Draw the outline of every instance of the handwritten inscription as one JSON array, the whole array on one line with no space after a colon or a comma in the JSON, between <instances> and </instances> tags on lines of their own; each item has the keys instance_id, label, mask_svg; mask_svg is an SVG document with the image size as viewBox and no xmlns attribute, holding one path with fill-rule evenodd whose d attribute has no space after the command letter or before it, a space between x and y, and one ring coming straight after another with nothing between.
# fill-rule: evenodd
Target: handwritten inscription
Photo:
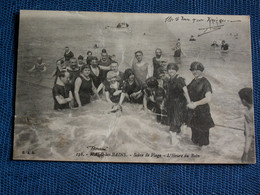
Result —
<instances>
[{"instance_id":1,"label":"handwritten inscription","mask_svg":"<svg viewBox=\"0 0 260 195\"><path fill-rule=\"evenodd\" d=\"M220 18L207 17L205 18L189 18L186 16L175 16L177 17L171 16L167 16L164 21L167 22L189 22L196 23L205 21L209 23L217 23L222 24L220 23L236 22L241 22L241 20L231 20Z\"/></svg>"}]
</instances>

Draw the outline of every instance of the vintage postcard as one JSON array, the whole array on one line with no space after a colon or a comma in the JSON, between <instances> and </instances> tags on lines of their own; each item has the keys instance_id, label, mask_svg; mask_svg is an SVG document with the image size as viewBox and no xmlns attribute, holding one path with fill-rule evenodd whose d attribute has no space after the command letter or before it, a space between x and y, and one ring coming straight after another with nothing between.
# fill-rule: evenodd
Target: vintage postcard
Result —
<instances>
[{"instance_id":1,"label":"vintage postcard","mask_svg":"<svg viewBox=\"0 0 260 195\"><path fill-rule=\"evenodd\" d=\"M67 161L144 163L201 163L244 164L255 163L255 148L251 53L250 22L249 16L208 15L116 13L53 11L31 11L21 10L20 15L15 113L13 160Z\"/></svg>"}]
</instances>

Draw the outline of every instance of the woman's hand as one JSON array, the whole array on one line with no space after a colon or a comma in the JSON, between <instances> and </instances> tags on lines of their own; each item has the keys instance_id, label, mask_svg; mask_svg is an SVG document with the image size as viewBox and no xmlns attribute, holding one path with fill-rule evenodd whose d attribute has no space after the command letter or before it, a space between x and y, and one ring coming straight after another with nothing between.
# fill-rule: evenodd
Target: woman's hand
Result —
<instances>
[{"instance_id":1,"label":"woman's hand","mask_svg":"<svg viewBox=\"0 0 260 195\"><path fill-rule=\"evenodd\" d=\"M193 102L190 103L186 106L191 109L194 109L198 106Z\"/></svg>"}]
</instances>

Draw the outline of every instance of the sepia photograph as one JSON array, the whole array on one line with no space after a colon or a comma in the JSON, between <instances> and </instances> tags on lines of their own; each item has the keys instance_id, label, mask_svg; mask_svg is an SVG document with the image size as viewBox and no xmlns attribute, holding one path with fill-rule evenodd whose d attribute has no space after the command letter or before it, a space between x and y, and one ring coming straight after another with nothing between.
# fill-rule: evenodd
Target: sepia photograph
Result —
<instances>
[{"instance_id":1,"label":"sepia photograph","mask_svg":"<svg viewBox=\"0 0 260 195\"><path fill-rule=\"evenodd\" d=\"M252 164L256 163L255 144L253 87L251 53L250 16L165 14L119 13L100 12L46 11L20 10L20 16L18 46L13 148L13 160L53 161L106 162L133 163L178 163L201 164Z\"/></svg>"}]
</instances>

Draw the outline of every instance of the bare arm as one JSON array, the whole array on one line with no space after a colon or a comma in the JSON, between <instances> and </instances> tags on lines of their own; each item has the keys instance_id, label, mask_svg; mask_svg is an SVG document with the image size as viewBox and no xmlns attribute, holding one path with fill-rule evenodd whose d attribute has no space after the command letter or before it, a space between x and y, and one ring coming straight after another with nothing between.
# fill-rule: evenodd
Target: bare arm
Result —
<instances>
[{"instance_id":1,"label":"bare arm","mask_svg":"<svg viewBox=\"0 0 260 195\"><path fill-rule=\"evenodd\" d=\"M125 97L125 93L121 93L119 104L121 106L123 102Z\"/></svg>"},{"instance_id":2,"label":"bare arm","mask_svg":"<svg viewBox=\"0 0 260 195\"><path fill-rule=\"evenodd\" d=\"M250 148L253 141L254 136L253 129L253 116L251 120L251 116L249 119L249 116L245 116L245 121L246 119L245 124L245 144L244 153L248 153Z\"/></svg>"},{"instance_id":3,"label":"bare arm","mask_svg":"<svg viewBox=\"0 0 260 195\"><path fill-rule=\"evenodd\" d=\"M188 104L191 102L190 99L187 88L185 85L183 88L185 98L186 98Z\"/></svg>"},{"instance_id":4,"label":"bare arm","mask_svg":"<svg viewBox=\"0 0 260 195\"><path fill-rule=\"evenodd\" d=\"M147 78L154 76L153 75L153 65L152 64L148 64L148 71L146 79Z\"/></svg>"},{"instance_id":5,"label":"bare arm","mask_svg":"<svg viewBox=\"0 0 260 195\"><path fill-rule=\"evenodd\" d=\"M100 98L97 91L96 86L95 88L94 84L92 80L92 89L95 94L98 98L99 100Z\"/></svg>"},{"instance_id":6,"label":"bare arm","mask_svg":"<svg viewBox=\"0 0 260 195\"><path fill-rule=\"evenodd\" d=\"M144 94L143 101L143 105L145 112L147 109L147 98L146 94Z\"/></svg>"},{"instance_id":7,"label":"bare arm","mask_svg":"<svg viewBox=\"0 0 260 195\"><path fill-rule=\"evenodd\" d=\"M103 70L111 70L110 66L105 66L99 65L99 68Z\"/></svg>"},{"instance_id":8,"label":"bare arm","mask_svg":"<svg viewBox=\"0 0 260 195\"><path fill-rule=\"evenodd\" d=\"M100 83L99 87L98 85L97 93L101 92L99 91L103 89L104 85L103 83Z\"/></svg>"},{"instance_id":9,"label":"bare arm","mask_svg":"<svg viewBox=\"0 0 260 195\"><path fill-rule=\"evenodd\" d=\"M28 72L33 72L31 71L35 70L35 65L30 69L29 68Z\"/></svg>"},{"instance_id":10,"label":"bare arm","mask_svg":"<svg viewBox=\"0 0 260 195\"><path fill-rule=\"evenodd\" d=\"M110 100L109 93L108 91L105 92L106 98L106 99L109 103L113 104L114 103Z\"/></svg>"},{"instance_id":11,"label":"bare arm","mask_svg":"<svg viewBox=\"0 0 260 195\"><path fill-rule=\"evenodd\" d=\"M188 106L190 109L194 109L198 106L206 104L210 102L211 100L211 96L212 96L211 92L207 92L205 95L205 98L204 98L200 100L195 102L190 102L192 103L188 104Z\"/></svg>"},{"instance_id":12,"label":"bare arm","mask_svg":"<svg viewBox=\"0 0 260 195\"><path fill-rule=\"evenodd\" d=\"M78 77L75 81L74 95L75 95L76 102L77 102L79 107L81 107L82 106L79 95L79 90L82 83L82 80Z\"/></svg>"},{"instance_id":13,"label":"bare arm","mask_svg":"<svg viewBox=\"0 0 260 195\"><path fill-rule=\"evenodd\" d=\"M55 96L56 99L59 104L65 104L71 101L73 99L69 97L70 98L64 98L63 96L59 95L60 96Z\"/></svg>"}]
</instances>

